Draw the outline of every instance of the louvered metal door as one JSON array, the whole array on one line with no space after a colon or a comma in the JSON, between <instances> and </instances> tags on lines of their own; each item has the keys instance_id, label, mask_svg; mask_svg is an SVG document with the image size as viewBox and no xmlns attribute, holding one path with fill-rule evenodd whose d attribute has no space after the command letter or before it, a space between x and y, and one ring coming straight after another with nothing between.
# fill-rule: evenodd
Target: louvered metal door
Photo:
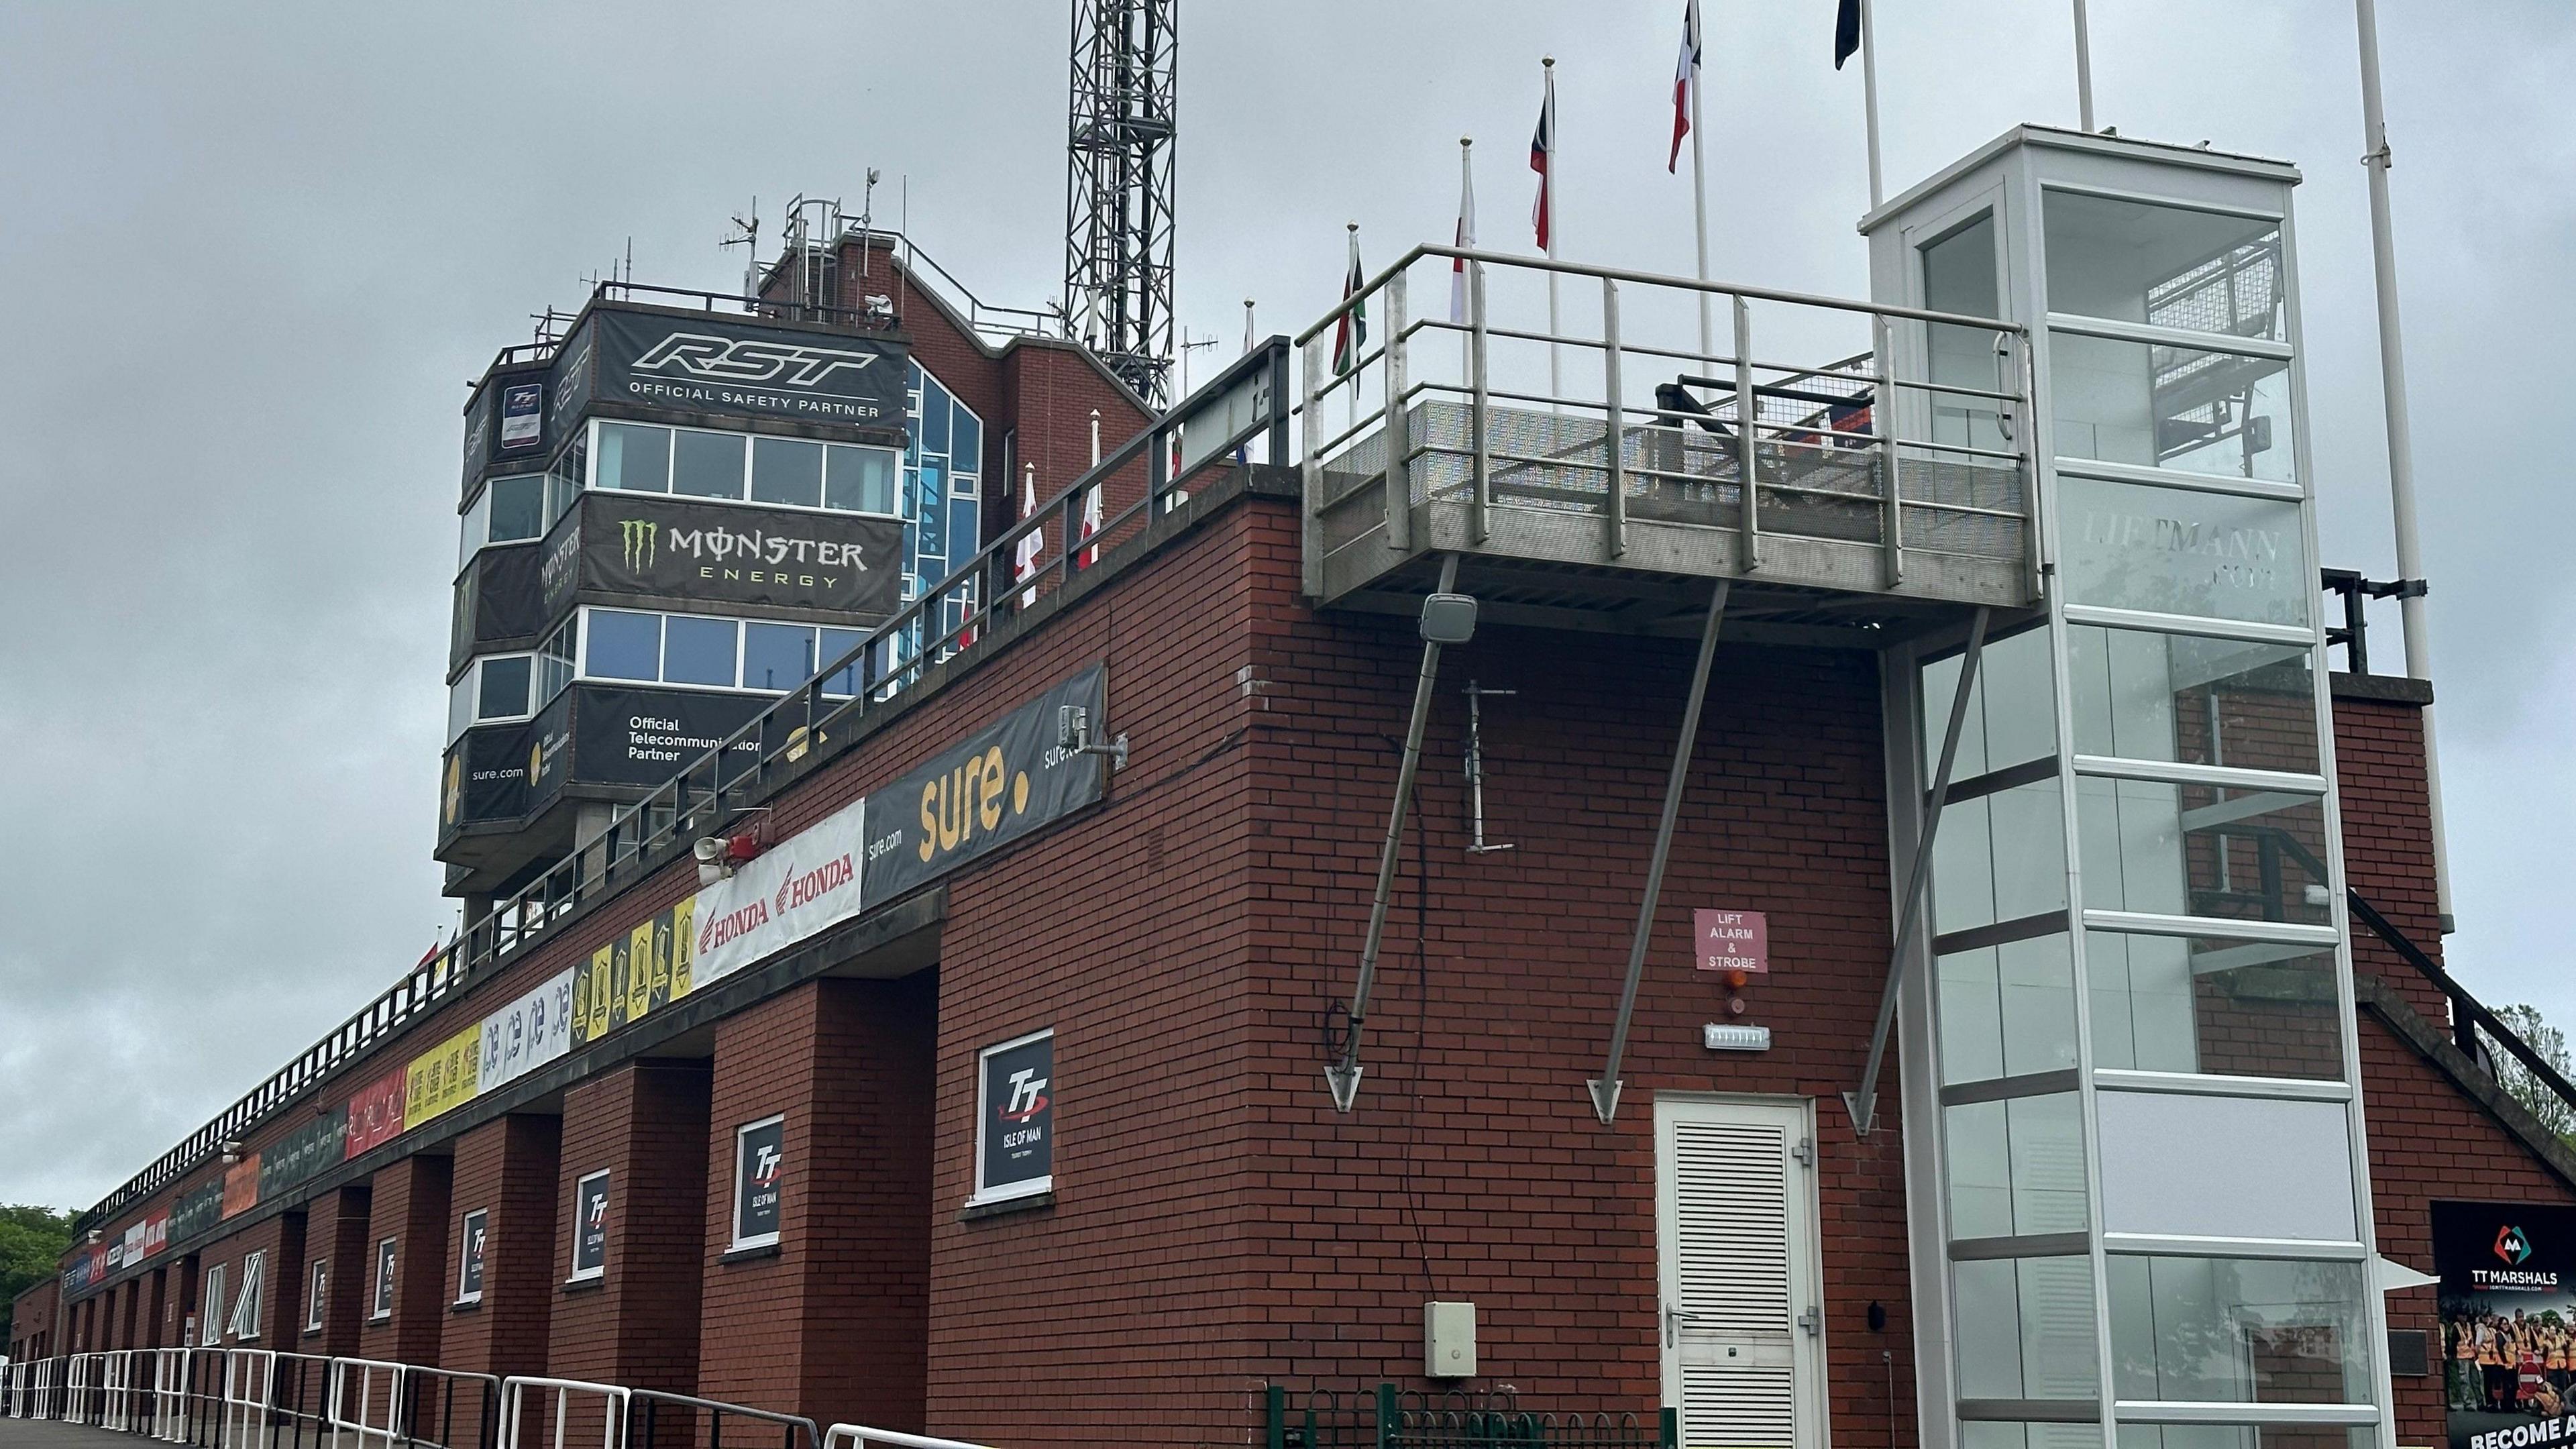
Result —
<instances>
[{"instance_id":1,"label":"louvered metal door","mask_svg":"<svg viewBox=\"0 0 2576 1449\"><path fill-rule=\"evenodd\" d=\"M1658 1230L1665 1404L1679 1406L1683 1449L1822 1449L1821 1306L1816 1292L1814 1178L1807 1111L1803 1102L1658 1101Z\"/></svg>"}]
</instances>

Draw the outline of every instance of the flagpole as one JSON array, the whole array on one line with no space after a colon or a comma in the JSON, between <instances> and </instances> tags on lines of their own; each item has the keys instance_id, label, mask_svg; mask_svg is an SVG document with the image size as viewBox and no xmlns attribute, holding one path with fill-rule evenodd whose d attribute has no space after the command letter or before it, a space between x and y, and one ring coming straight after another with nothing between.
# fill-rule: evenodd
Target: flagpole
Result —
<instances>
[{"instance_id":1,"label":"flagpole","mask_svg":"<svg viewBox=\"0 0 2576 1449\"><path fill-rule=\"evenodd\" d=\"M2089 36L2086 0L2073 0L2073 9L2080 126L2085 133L2096 131L2093 97Z\"/></svg>"},{"instance_id":2,"label":"flagpole","mask_svg":"<svg viewBox=\"0 0 2576 1449\"><path fill-rule=\"evenodd\" d=\"M1883 200L1878 94L1875 63L1876 38L1872 0L1858 0L1861 19L1861 48L1864 64L1865 112L1870 207L1875 210Z\"/></svg>"},{"instance_id":3,"label":"flagpole","mask_svg":"<svg viewBox=\"0 0 2576 1449\"><path fill-rule=\"evenodd\" d=\"M1548 137L1547 166L1541 177L1544 195L1543 208L1548 224L1544 253L1551 262L1557 258L1557 236L1560 229L1556 198L1556 178L1562 141L1557 127L1553 91L1553 56L1543 56L1544 95L1543 99ZM1560 334L1559 315L1559 276L1552 267L1547 276L1550 386L1551 410L1555 409L1562 398L1560 349L1557 339Z\"/></svg>"},{"instance_id":4,"label":"flagpole","mask_svg":"<svg viewBox=\"0 0 2576 1449\"><path fill-rule=\"evenodd\" d=\"M1461 156L1462 198L1457 241L1462 248L1472 249L1475 244L1469 212L1472 205L1472 173L1471 158L1472 138L1462 136L1460 140ZM1472 385L1472 334L1462 328L1460 333L1462 385ZM1452 323L1464 323L1467 319L1453 296ZM1460 260L1453 269L1453 275L1463 274L1465 264Z\"/></svg>"},{"instance_id":5,"label":"flagpole","mask_svg":"<svg viewBox=\"0 0 2576 1449\"><path fill-rule=\"evenodd\" d=\"M2356 0L2374 272L2399 593L2407 671L2412 678L2430 680L2429 622L2426 616L2412 461L2411 426L2403 361L2388 177L2391 160L2381 92L2375 0ZM2438 915L2442 932L2453 929L2454 913L2436 742L2434 706L2427 703L2421 712Z\"/></svg>"},{"instance_id":6,"label":"flagpole","mask_svg":"<svg viewBox=\"0 0 2576 1449\"><path fill-rule=\"evenodd\" d=\"M1366 344L1354 321L1354 313L1346 312L1342 322L1351 337L1350 349L1349 388L1346 398L1346 429L1356 429L1356 408L1360 388L1359 375L1361 371L1358 360ZM1347 291L1357 286L1357 238L1358 224L1355 220L1346 223L1349 236L1350 275L1352 280L1346 286Z\"/></svg>"},{"instance_id":7,"label":"flagpole","mask_svg":"<svg viewBox=\"0 0 2576 1449\"><path fill-rule=\"evenodd\" d=\"M1694 161L1694 198L1698 279L1703 283L1710 281L1702 119L1700 65L1696 54L1688 70L1691 142ZM1713 355L1711 295L1703 289L1698 295L1699 349L1704 363ZM1704 53L1704 39L1700 30L1697 0L1689 0L1691 39L1696 50Z\"/></svg>"}]
</instances>

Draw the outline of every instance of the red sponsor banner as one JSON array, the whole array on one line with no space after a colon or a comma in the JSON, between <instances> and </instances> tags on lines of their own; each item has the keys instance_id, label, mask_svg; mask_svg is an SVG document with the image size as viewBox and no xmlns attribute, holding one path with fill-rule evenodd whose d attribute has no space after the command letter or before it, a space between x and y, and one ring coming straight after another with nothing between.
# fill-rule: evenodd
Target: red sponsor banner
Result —
<instances>
[{"instance_id":1,"label":"red sponsor banner","mask_svg":"<svg viewBox=\"0 0 2576 1449\"><path fill-rule=\"evenodd\" d=\"M398 1067L356 1092L348 1101L344 1159L352 1159L399 1136L404 1131L408 1074L405 1067Z\"/></svg>"},{"instance_id":2,"label":"red sponsor banner","mask_svg":"<svg viewBox=\"0 0 2576 1449\"><path fill-rule=\"evenodd\" d=\"M145 1256L157 1253L165 1249L168 1242L170 1214L165 1210L148 1216L142 1225L144 1237L143 1252Z\"/></svg>"},{"instance_id":3,"label":"red sponsor banner","mask_svg":"<svg viewBox=\"0 0 2576 1449\"><path fill-rule=\"evenodd\" d=\"M87 1266L88 1282L93 1285L103 1282L111 1271L107 1247L103 1244L91 1248L88 1253L88 1262Z\"/></svg>"},{"instance_id":4,"label":"red sponsor banner","mask_svg":"<svg viewBox=\"0 0 2576 1449\"><path fill-rule=\"evenodd\" d=\"M258 1199L260 1155L254 1152L224 1172L221 1214L227 1219L254 1206Z\"/></svg>"},{"instance_id":5,"label":"red sponsor banner","mask_svg":"<svg viewBox=\"0 0 2576 1449\"><path fill-rule=\"evenodd\" d=\"M1740 971L1757 975L1768 972L1767 916L1762 912L1701 908L1694 911L1694 954L1698 969L1712 971Z\"/></svg>"}]
</instances>

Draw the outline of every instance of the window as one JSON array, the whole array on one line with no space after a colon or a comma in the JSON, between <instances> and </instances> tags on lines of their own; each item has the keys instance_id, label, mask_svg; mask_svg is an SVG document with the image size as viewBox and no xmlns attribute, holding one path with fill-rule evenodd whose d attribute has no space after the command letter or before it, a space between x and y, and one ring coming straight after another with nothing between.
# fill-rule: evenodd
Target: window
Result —
<instances>
[{"instance_id":1,"label":"window","mask_svg":"<svg viewBox=\"0 0 2576 1449\"><path fill-rule=\"evenodd\" d=\"M784 1156L784 1117L776 1116L738 1127L733 1200L733 1234L730 1248L735 1250L773 1245L779 1242L783 1200Z\"/></svg>"},{"instance_id":2,"label":"window","mask_svg":"<svg viewBox=\"0 0 2576 1449\"><path fill-rule=\"evenodd\" d=\"M587 648L580 677L712 688L782 692L801 686L820 668L857 649L866 636L863 631L807 625L585 607ZM855 664L826 682L825 693L844 697L856 691ZM540 654L540 669L549 668L555 646L552 640Z\"/></svg>"},{"instance_id":3,"label":"window","mask_svg":"<svg viewBox=\"0 0 2576 1449\"><path fill-rule=\"evenodd\" d=\"M464 1214L460 1226L459 1278L456 1302L459 1306L481 1302L483 1296L489 1215L488 1209L475 1209Z\"/></svg>"},{"instance_id":4,"label":"window","mask_svg":"<svg viewBox=\"0 0 2576 1449\"><path fill-rule=\"evenodd\" d=\"M574 1196L572 1257L569 1281L583 1281L603 1277L606 1263L611 1174L607 1169L584 1175L577 1181Z\"/></svg>"},{"instance_id":5,"label":"window","mask_svg":"<svg viewBox=\"0 0 2576 1449\"><path fill-rule=\"evenodd\" d=\"M389 1237L377 1244L373 1293L370 1317L371 1321L383 1321L389 1319L393 1313L397 1239Z\"/></svg>"},{"instance_id":6,"label":"window","mask_svg":"<svg viewBox=\"0 0 2576 1449\"><path fill-rule=\"evenodd\" d=\"M597 463L592 482L596 488L675 494L689 497L894 516L898 512L896 496L897 453L888 448L760 436L731 432L604 422L596 423ZM981 439L971 417L959 410L970 422L966 438Z\"/></svg>"},{"instance_id":7,"label":"window","mask_svg":"<svg viewBox=\"0 0 2576 1449\"><path fill-rule=\"evenodd\" d=\"M2301 504L2284 499L2254 498L2071 476L2061 482L2062 567L2070 603L2296 627L2308 627L2316 573L2306 562Z\"/></svg>"},{"instance_id":8,"label":"window","mask_svg":"<svg viewBox=\"0 0 2576 1449\"><path fill-rule=\"evenodd\" d=\"M980 547L981 421L935 378L915 364L911 368L910 414L912 441L903 461L902 515L906 518L906 569L915 597L939 585Z\"/></svg>"},{"instance_id":9,"label":"window","mask_svg":"<svg viewBox=\"0 0 2576 1449\"><path fill-rule=\"evenodd\" d=\"M239 1296L233 1307L229 1326L232 1336L239 1340L255 1340L259 1335L259 1322L264 1283L265 1251L253 1251L243 1261Z\"/></svg>"},{"instance_id":10,"label":"window","mask_svg":"<svg viewBox=\"0 0 2576 1449\"><path fill-rule=\"evenodd\" d=\"M224 1265L217 1264L206 1267L199 1318L201 1346L213 1346L221 1343L224 1326L225 1296Z\"/></svg>"},{"instance_id":11,"label":"window","mask_svg":"<svg viewBox=\"0 0 2576 1449\"><path fill-rule=\"evenodd\" d=\"M319 1331L323 1325L327 1287L327 1260L317 1259L311 1266L308 1290L308 1300L305 1329L308 1333Z\"/></svg>"},{"instance_id":12,"label":"window","mask_svg":"<svg viewBox=\"0 0 2576 1449\"><path fill-rule=\"evenodd\" d=\"M571 683L577 672L576 664L580 617L578 613L568 619L539 647L537 685L533 705L543 707Z\"/></svg>"},{"instance_id":13,"label":"window","mask_svg":"<svg viewBox=\"0 0 2576 1449\"><path fill-rule=\"evenodd\" d=\"M1036 1195L1052 1190L1053 1033L1049 1029L987 1047L978 1054L979 1107L976 1149L977 1175L973 1202L989 1202Z\"/></svg>"},{"instance_id":14,"label":"window","mask_svg":"<svg viewBox=\"0 0 2576 1449\"><path fill-rule=\"evenodd\" d=\"M526 541L541 537L553 519L548 510L548 478L531 474L492 479L482 488L465 512L461 526L459 565L461 570L485 545Z\"/></svg>"},{"instance_id":15,"label":"window","mask_svg":"<svg viewBox=\"0 0 2576 1449\"><path fill-rule=\"evenodd\" d=\"M450 744L472 725L526 719L533 713L538 700L532 697L537 660L534 654L491 655L480 659L451 685L449 724Z\"/></svg>"}]
</instances>

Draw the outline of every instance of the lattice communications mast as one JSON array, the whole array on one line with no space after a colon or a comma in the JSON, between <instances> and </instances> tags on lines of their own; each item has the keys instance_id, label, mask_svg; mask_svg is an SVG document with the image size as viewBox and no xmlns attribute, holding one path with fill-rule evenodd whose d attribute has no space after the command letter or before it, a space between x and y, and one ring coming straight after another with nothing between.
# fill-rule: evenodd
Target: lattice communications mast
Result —
<instances>
[{"instance_id":1,"label":"lattice communications mast","mask_svg":"<svg viewBox=\"0 0 2576 1449\"><path fill-rule=\"evenodd\" d=\"M1069 115L1065 308L1068 333L1098 353L1112 371L1157 405L1166 401L1174 348L1173 275L1176 0L1073 0Z\"/></svg>"}]
</instances>

